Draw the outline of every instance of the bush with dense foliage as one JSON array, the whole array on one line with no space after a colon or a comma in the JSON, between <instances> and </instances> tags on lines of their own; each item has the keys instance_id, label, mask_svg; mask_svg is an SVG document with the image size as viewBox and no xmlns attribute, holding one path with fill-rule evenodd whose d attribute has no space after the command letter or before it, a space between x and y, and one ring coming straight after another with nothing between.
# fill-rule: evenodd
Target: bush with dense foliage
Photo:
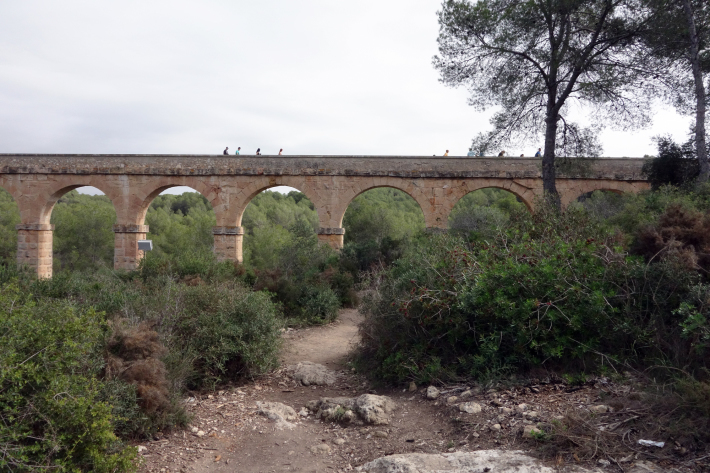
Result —
<instances>
[{"instance_id":1,"label":"bush with dense foliage","mask_svg":"<svg viewBox=\"0 0 710 473\"><path fill-rule=\"evenodd\" d=\"M200 274L181 274L176 270L189 268L190 264L150 264L153 258L148 258L139 272L125 273L104 269L97 272L61 272L50 279L34 280L22 277L22 292L39 304L70 303L82 310L99 310L107 315L97 315L106 333L104 338L94 340L94 351L99 360L103 360L99 367L100 397L112 406L114 431L124 437L145 436L156 431L186 424L187 418L179 402L180 395L188 388L214 387L218 383L259 375L276 367L283 320L278 306L267 293L253 291L242 282L248 275L240 272L241 267L228 262L218 264L213 257L210 263L206 258L191 266L203 270ZM155 260L164 263L163 257L157 254Z\"/></svg>"},{"instance_id":2,"label":"bush with dense foliage","mask_svg":"<svg viewBox=\"0 0 710 473\"><path fill-rule=\"evenodd\" d=\"M0 471L37 471L42 470L111 472L134 471L136 452L119 441L114 432L115 417L112 413L112 397L106 398L100 376L104 362L101 351L102 341L108 328L102 315L91 308L85 308L66 300L34 300L21 292L16 285L6 285L0 288Z\"/></svg>"},{"instance_id":3,"label":"bush with dense foliage","mask_svg":"<svg viewBox=\"0 0 710 473\"><path fill-rule=\"evenodd\" d=\"M664 185L682 186L691 182L699 175L699 165L696 152L692 142L688 142L682 145L678 145L670 137L662 137L657 139L658 156L645 162L642 171L647 177L654 189L656 189Z\"/></svg>"},{"instance_id":4,"label":"bush with dense foliage","mask_svg":"<svg viewBox=\"0 0 710 473\"><path fill-rule=\"evenodd\" d=\"M366 301L359 364L378 377L395 383L409 379L420 381L449 380L459 377L491 377L544 365L586 370L621 364L637 365L668 364L702 373L709 348L705 340L710 312L710 287L702 283L699 273L671 254L653 264L629 255L581 210L573 209L562 214L540 203L536 214L516 213L510 227L490 241L467 243L453 236L434 236L413 247L385 273L383 282Z\"/></svg>"},{"instance_id":5,"label":"bush with dense foliage","mask_svg":"<svg viewBox=\"0 0 710 473\"><path fill-rule=\"evenodd\" d=\"M353 305L357 299L353 287L354 283L352 275L340 269L340 260L336 252L328 246L319 244L317 237L305 222L299 221L289 229L289 236L286 243L277 254L277 262L274 268L256 271L256 280L254 289L270 291L282 305L286 315L292 319L292 323L327 323L334 320L341 305Z\"/></svg>"}]
</instances>

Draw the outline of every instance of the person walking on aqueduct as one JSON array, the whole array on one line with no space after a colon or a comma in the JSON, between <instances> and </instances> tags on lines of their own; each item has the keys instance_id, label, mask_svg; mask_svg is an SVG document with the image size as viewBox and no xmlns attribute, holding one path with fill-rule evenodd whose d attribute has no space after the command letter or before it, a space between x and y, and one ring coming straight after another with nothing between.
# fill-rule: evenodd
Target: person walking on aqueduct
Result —
<instances>
[{"instance_id":1,"label":"person walking on aqueduct","mask_svg":"<svg viewBox=\"0 0 710 473\"><path fill-rule=\"evenodd\" d=\"M228 155L228 153L229 155L228 150L230 148L226 147L223 152L223 155Z\"/></svg>"}]
</instances>

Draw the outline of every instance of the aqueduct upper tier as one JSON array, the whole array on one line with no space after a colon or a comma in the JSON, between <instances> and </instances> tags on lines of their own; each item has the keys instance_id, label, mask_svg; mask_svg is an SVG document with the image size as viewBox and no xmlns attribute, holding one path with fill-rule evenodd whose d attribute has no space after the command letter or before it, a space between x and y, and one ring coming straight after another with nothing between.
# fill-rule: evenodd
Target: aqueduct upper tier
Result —
<instances>
[{"instance_id":1,"label":"aqueduct upper tier","mask_svg":"<svg viewBox=\"0 0 710 473\"><path fill-rule=\"evenodd\" d=\"M142 256L137 247L137 241L145 238L148 228L144 223L146 213L153 199L168 187L188 186L202 193L211 203L216 215L217 225L214 229L214 249L219 258L241 262L243 231L240 225L244 211L252 198L263 190L276 186L290 186L303 192L315 206L320 223L319 238L336 248L342 247L344 231L342 221L348 205L359 194L375 187L392 187L404 191L420 204L428 228L446 229L449 214L459 199L471 191L491 187L505 189L515 194L532 210L536 198L543 193L539 159L523 158L368 156L253 156L0 154L0 185L12 195L19 207L22 223L17 225L18 239L17 264L31 266L41 278L52 275L52 230L50 216L55 203L68 191L84 186L97 187L111 199L116 211L114 264L116 268L134 269ZM641 172L643 160L636 158L603 158L590 161L591 171L583 176L558 176L557 187L564 206L590 191L637 192L649 187Z\"/></svg>"}]
</instances>

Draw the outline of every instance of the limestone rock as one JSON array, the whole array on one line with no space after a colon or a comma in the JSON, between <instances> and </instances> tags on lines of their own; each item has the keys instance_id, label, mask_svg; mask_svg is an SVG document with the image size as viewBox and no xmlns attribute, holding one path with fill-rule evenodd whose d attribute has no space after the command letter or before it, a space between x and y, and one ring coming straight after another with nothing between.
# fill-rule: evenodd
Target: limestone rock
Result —
<instances>
[{"instance_id":1,"label":"limestone rock","mask_svg":"<svg viewBox=\"0 0 710 473\"><path fill-rule=\"evenodd\" d=\"M332 442L335 444L339 446L343 445L345 442L345 440L341 438L337 438Z\"/></svg>"},{"instance_id":2,"label":"limestone rock","mask_svg":"<svg viewBox=\"0 0 710 473\"><path fill-rule=\"evenodd\" d=\"M288 367L288 371L290 371L293 378L304 386L315 385L327 385L329 386L335 383L336 379L335 373L322 365L306 361L305 361Z\"/></svg>"},{"instance_id":3,"label":"limestone rock","mask_svg":"<svg viewBox=\"0 0 710 473\"><path fill-rule=\"evenodd\" d=\"M613 409L606 405L595 405L597 406L593 406L589 407L589 410L594 413L599 414L605 413L614 411L613 410Z\"/></svg>"},{"instance_id":4,"label":"limestone rock","mask_svg":"<svg viewBox=\"0 0 710 473\"><path fill-rule=\"evenodd\" d=\"M361 419L364 423L376 425L384 425L389 423L389 414L396 408L396 404L388 397L369 394L364 394L356 398L347 398L343 397L331 398L323 398L317 401L311 401L307 405L311 411L316 412L316 416L324 421L341 422L350 422L357 418Z\"/></svg>"},{"instance_id":5,"label":"limestone rock","mask_svg":"<svg viewBox=\"0 0 710 473\"><path fill-rule=\"evenodd\" d=\"M413 381L411 381L408 388L409 392L413 392L417 390L417 386L415 382Z\"/></svg>"},{"instance_id":6,"label":"limestone rock","mask_svg":"<svg viewBox=\"0 0 710 473\"><path fill-rule=\"evenodd\" d=\"M440 392L437 388L433 386L429 386L427 389L426 394L427 399L437 399L439 396Z\"/></svg>"},{"instance_id":7,"label":"limestone rock","mask_svg":"<svg viewBox=\"0 0 710 473\"><path fill-rule=\"evenodd\" d=\"M475 402L466 402L458 405L459 409L461 412L465 412L471 414L476 414L482 412L482 406L479 404Z\"/></svg>"},{"instance_id":8,"label":"limestone rock","mask_svg":"<svg viewBox=\"0 0 710 473\"><path fill-rule=\"evenodd\" d=\"M447 403L450 404L456 403L459 399L457 396L451 396L447 398Z\"/></svg>"},{"instance_id":9,"label":"limestone rock","mask_svg":"<svg viewBox=\"0 0 710 473\"><path fill-rule=\"evenodd\" d=\"M427 454L419 453L391 455L377 459L358 468L357 471L368 473L476 473L487 471L498 473L555 473L554 469L546 466L536 459L526 455L521 451L480 450L473 452L459 452L439 454ZM579 473L586 472L601 472L597 469L588 470L575 467L567 471Z\"/></svg>"},{"instance_id":10,"label":"limestone rock","mask_svg":"<svg viewBox=\"0 0 710 473\"><path fill-rule=\"evenodd\" d=\"M257 402L256 404L258 409L256 413L263 415L276 422L277 428L281 429L286 428L291 429L295 426L288 421L298 421L298 415L294 409L284 404L277 402Z\"/></svg>"},{"instance_id":11,"label":"limestone rock","mask_svg":"<svg viewBox=\"0 0 710 473\"><path fill-rule=\"evenodd\" d=\"M362 418L365 423L379 425L389 424L389 413L396 409L396 404L388 397L369 394L365 394L356 398L356 413Z\"/></svg>"},{"instance_id":12,"label":"limestone rock","mask_svg":"<svg viewBox=\"0 0 710 473\"><path fill-rule=\"evenodd\" d=\"M331 447L324 443L322 443L311 447L310 450L313 454L326 454L331 452Z\"/></svg>"},{"instance_id":13,"label":"limestone rock","mask_svg":"<svg viewBox=\"0 0 710 473\"><path fill-rule=\"evenodd\" d=\"M543 432L533 425L525 425L523 431L523 438L533 438L537 435L542 434L542 433Z\"/></svg>"}]
</instances>

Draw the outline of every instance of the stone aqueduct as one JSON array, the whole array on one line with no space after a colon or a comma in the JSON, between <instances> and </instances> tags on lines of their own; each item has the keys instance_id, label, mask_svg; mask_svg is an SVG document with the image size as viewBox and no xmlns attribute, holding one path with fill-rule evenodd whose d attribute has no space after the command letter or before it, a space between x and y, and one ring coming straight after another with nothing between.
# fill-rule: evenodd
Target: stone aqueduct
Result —
<instances>
[{"instance_id":1,"label":"stone aqueduct","mask_svg":"<svg viewBox=\"0 0 710 473\"><path fill-rule=\"evenodd\" d=\"M543 195L539 160L522 158L359 156L201 156L175 155L4 155L0 156L0 186L10 193L18 205L22 223L17 225L18 237L17 263L31 267L40 278L52 276L52 226L50 219L54 205L68 191L84 186L95 186L109 197L116 210L114 266L118 269L135 269L142 256L137 247L137 241L145 238L149 229L143 222L153 198L172 186L190 186L207 198L215 211L214 250L219 258L241 262L244 231L240 225L245 210L252 198L265 189L276 186L290 186L303 192L315 206L320 224L318 238L337 249L342 247L344 234L342 223L347 206L360 193L378 187L390 187L402 190L414 198L421 208L428 229L446 229L449 214L460 198L474 190L491 187L508 190L520 198L532 210L537 196ZM592 172L583 177L558 177L557 186L564 206L590 191L637 192L649 187L641 173L643 159L615 158L592 160Z\"/></svg>"}]
</instances>

